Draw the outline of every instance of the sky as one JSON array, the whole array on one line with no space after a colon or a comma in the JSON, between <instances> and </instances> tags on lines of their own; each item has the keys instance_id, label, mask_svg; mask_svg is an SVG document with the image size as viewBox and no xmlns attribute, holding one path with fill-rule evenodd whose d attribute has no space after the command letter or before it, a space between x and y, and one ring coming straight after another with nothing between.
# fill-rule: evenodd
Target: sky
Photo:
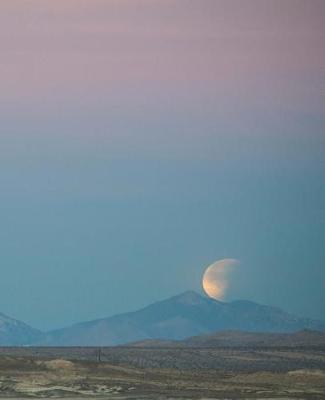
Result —
<instances>
[{"instance_id":1,"label":"sky","mask_svg":"<svg viewBox=\"0 0 325 400\"><path fill-rule=\"evenodd\" d=\"M217 260L230 257L241 261L232 275L225 300L246 299L277 306L295 314L325 319L325 132L324 102L325 86L325 4L323 0L95 0L2 0L0 4L0 290L0 311L42 329L46 330L136 309L187 290L202 292L201 280L205 267Z\"/></svg>"}]
</instances>

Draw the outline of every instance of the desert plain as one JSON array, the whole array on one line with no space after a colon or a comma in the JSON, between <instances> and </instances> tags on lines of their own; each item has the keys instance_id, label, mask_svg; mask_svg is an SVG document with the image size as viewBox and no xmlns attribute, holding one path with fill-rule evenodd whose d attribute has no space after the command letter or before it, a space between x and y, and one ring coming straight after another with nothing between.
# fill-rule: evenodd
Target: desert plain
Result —
<instances>
[{"instance_id":1,"label":"desert plain","mask_svg":"<svg viewBox=\"0 0 325 400\"><path fill-rule=\"evenodd\" d=\"M0 395L2 399L23 398L72 398L141 399L325 399L325 350L324 346L296 347L276 346L253 348L246 347L212 348L186 347L164 347L147 346L91 348L93 347L49 348L42 347L0 348Z\"/></svg>"}]
</instances>

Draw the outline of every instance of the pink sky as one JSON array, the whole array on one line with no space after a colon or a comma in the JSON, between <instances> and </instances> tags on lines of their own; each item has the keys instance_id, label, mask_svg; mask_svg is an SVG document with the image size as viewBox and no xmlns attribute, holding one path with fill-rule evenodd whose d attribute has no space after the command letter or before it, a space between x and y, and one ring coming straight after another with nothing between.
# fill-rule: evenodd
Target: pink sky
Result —
<instances>
[{"instance_id":1,"label":"pink sky","mask_svg":"<svg viewBox=\"0 0 325 400\"><path fill-rule=\"evenodd\" d=\"M186 103L216 99L226 103L248 100L253 104L278 105L319 111L324 81L324 2L312 0L265 0L231 1L205 0L201 1L179 0L9 0L0 2L0 102L3 106L36 108L45 106L49 108L56 103L71 104L76 101L86 105L97 104L98 99L103 99L112 106L136 107L156 103L159 107L159 99L177 99Z\"/></svg>"}]
</instances>

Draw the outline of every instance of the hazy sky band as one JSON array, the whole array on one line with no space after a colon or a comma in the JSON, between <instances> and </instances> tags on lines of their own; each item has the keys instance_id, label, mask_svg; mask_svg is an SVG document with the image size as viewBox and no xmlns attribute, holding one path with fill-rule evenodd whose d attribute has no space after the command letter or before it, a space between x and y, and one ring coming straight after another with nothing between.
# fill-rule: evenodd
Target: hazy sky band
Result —
<instances>
[{"instance_id":1,"label":"hazy sky band","mask_svg":"<svg viewBox=\"0 0 325 400\"><path fill-rule=\"evenodd\" d=\"M110 98L110 106L114 106L111 97L116 97L118 104L138 95L141 103L141 97L151 91L151 97L172 94L187 97L189 102L194 99L197 91L216 96L216 100L246 98L250 101L263 97L266 104L282 102L282 107L290 100L291 106L318 108L321 94L321 85L324 81L324 57L322 49L324 34L322 25L324 6L322 1L245 1L245 5L239 1L141 1L80 1L13 1L1 3L1 31L0 42L2 53L0 70L1 102L19 101L24 104L63 101L66 97L84 101L94 101L98 98ZM137 107L137 99L133 98L133 105Z\"/></svg>"}]
</instances>

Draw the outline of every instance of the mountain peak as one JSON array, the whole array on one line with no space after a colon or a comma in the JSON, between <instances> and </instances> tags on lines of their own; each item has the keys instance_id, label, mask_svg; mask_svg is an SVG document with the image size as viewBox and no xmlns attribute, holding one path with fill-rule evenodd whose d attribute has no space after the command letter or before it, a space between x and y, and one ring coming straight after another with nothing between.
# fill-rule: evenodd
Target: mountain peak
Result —
<instances>
[{"instance_id":1,"label":"mountain peak","mask_svg":"<svg viewBox=\"0 0 325 400\"><path fill-rule=\"evenodd\" d=\"M179 340L204 334L213 334L219 331L276 332L294 332L304 329L325 331L325 322L296 317L277 308L243 300L231 302L222 302L205 296L193 291L186 291L178 295L149 305L143 309L98 320L78 324L42 335L38 332L17 321L8 321L0 315L0 344L37 344L51 346L101 346L116 345L149 339ZM228 336L236 336L236 334L224 334Z\"/></svg>"},{"instance_id":2,"label":"mountain peak","mask_svg":"<svg viewBox=\"0 0 325 400\"><path fill-rule=\"evenodd\" d=\"M172 300L177 301L177 303L180 303L186 305L198 305L206 303L207 298L206 298L202 296L196 292L191 290L188 290L176 296L172 297Z\"/></svg>"},{"instance_id":3,"label":"mountain peak","mask_svg":"<svg viewBox=\"0 0 325 400\"><path fill-rule=\"evenodd\" d=\"M29 326L23 322L10 317L0 312L0 345L5 346L25 345L37 340L41 337L41 332Z\"/></svg>"}]
</instances>

